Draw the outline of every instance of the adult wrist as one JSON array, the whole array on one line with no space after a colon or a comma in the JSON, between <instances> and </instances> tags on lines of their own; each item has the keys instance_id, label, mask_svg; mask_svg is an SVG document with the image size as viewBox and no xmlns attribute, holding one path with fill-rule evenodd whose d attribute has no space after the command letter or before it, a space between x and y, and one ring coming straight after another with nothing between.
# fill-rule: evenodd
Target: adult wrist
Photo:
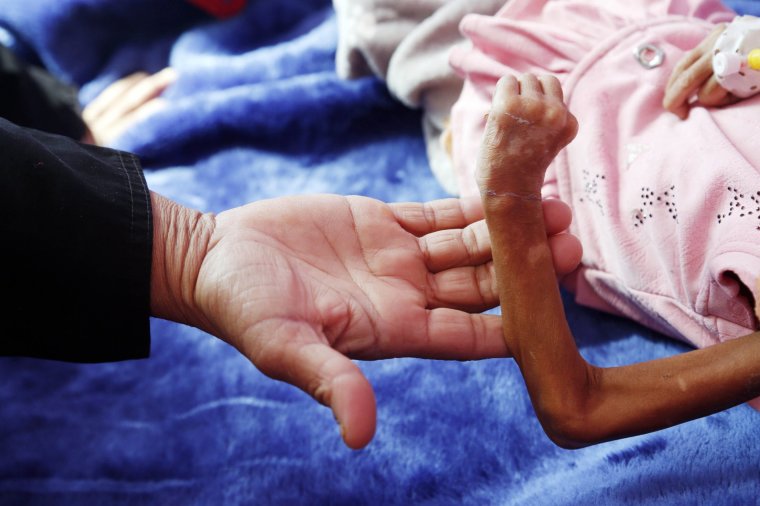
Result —
<instances>
[{"instance_id":1,"label":"adult wrist","mask_svg":"<svg viewBox=\"0 0 760 506\"><path fill-rule=\"evenodd\" d=\"M151 191L153 226L153 239L150 306L152 316L182 323L204 329L210 328L198 308L195 301L195 293L199 272L208 249L208 245L215 228L215 216L210 213L203 213L186 207L156 193Z\"/></svg>"}]
</instances>

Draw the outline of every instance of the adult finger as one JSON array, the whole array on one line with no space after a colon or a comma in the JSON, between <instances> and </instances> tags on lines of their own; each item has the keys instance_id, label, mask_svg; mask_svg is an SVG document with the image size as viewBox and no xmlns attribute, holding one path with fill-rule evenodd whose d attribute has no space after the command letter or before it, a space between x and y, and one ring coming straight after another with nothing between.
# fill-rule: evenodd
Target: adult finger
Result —
<instances>
[{"instance_id":1,"label":"adult finger","mask_svg":"<svg viewBox=\"0 0 760 506\"><path fill-rule=\"evenodd\" d=\"M402 228L419 237L436 231L450 229L460 229L484 218L480 197L440 199L424 203L409 202L389 204L390 208L399 224Z\"/></svg>"},{"instance_id":2,"label":"adult finger","mask_svg":"<svg viewBox=\"0 0 760 506\"><path fill-rule=\"evenodd\" d=\"M666 85L665 95L663 101L663 107L684 119L688 116L689 100L712 74L712 49L717 39L725 29L725 23L716 26L704 40L694 49L685 55L677 64L673 70Z\"/></svg>"},{"instance_id":3,"label":"adult finger","mask_svg":"<svg viewBox=\"0 0 760 506\"><path fill-rule=\"evenodd\" d=\"M453 229L434 232L420 238L420 249L423 254L427 268L432 272L438 272L455 267L480 265L491 260L491 246L487 226L484 221L480 220L462 229ZM572 214L568 205L557 199L547 199L542 202L546 230L548 235L557 234L569 228L572 218Z\"/></svg>"},{"instance_id":4,"label":"adult finger","mask_svg":"<svg viewBox=\"0 0 760 506\"><path fill-rule=\"evenodd\" d=\"M161 95L166 89L176 81L178 76L176 71L172 67L168 67L150 76L138 83L125 95L122 107L125 112L133 111Z\"/></svg>"},{"instance_id":5,"label":"adult finger","mask_svg":"<svg viewBox=\"0 0 760 506\"><path fill-rule=\"evenodd\" d=\"M493 263L489 261L481 265L449 268L436 273L431 273L428 278L427 307L432 308L444 307L471 312L478 312L486 310L498 305L499 301L498 290ZM567 275L577 268L582 258L582 246L578 238L571 234L563 233L548 237L548 242L552 255L555 273L560 277Z\"/></svg>"},{"instance_id":6,"label":"adult finger","mask_svg":"<svg viewBox=\"0 0 760 506\"><path fill-rule=\"evenodd\" d=\"M262 339L243 340L254 344L245 353L260 370L272 378L284 381L300 388L319 402L330 407L340 427L342 437L346 445L354 449L362 448L370 442L376 430L376 402L371 385L354 362L326 344L325 338L308 325L289 321L269 320L258 324L254 330L257 336L262 337L266 345L257 345Z\"/></svg>"},{"instance_id":7,"label":"adult finger","mask_svg":"<svg viewBox=\"0 0 760 506\"><path fill-rule=\"evenodd\" d=\"M510 356L503 338L501 317L499 315L479 313L474 314L449 308L425 309L424 320L420 325L405 325L403 331L405 338L396 340L390 356L459 360L474 360Z\"/></svg>"},{"instance_id":8,"label":"adult finger","mask_svg":"<svg viewBox=\"0 0 760 506\"><path fill-rule=\"evenodd\" d=\"M100 116L96 124L102 125L103 128L107 128L119 122L161 95L169 85L171 85L176 79L176 73L172 68L167 68L153 75L145 77L135 83L127 90L119 96L114 98L111 102L109 109L103 112Z\"/></svg>"},{"instance_id":9,"label":"adult finger","mask_svg":"<svg viewBox=\"0 0 760 506\"><path fill-rule=\"evenodd\" d=\"M148 76L146 72L136 72L120 79L110 85L84 108L82 114L84 120L88 123L95 122L112 107L114 101L125 94L128 90Z\"/></svg>"},{"instance_id":10,"label":"adult finger","mask_svg":"<svg viewBox=\"0 0 760 506\"><path fill-rule=\"evenodd\" d=\"M666 90L672 86L678 77L696 62L703 54L702 48L698 47L685 54L677 63L671 72L671 73L665 87Z\"/></svg>"},{"instance_id":11,"label":"adult finger","mask_svg":"<svg viewBox=\"0 0 760 506\"><path fill-rule=\"evenodd\" d=\"M709 107L717 107L728 104L735 100L735 97L727 90L720 85L713 74L700 89L697 98L698 102L703 105Z\"/></svg>"},{"instance_id":12,"label":"adult finger","mask_svg":"<svg viewBox=\"0 0 760 506\"><path fill-rule=\"evenodd\" d=\"M709 53L704 53L696 62L677 76L670 87L667 88L663 101L664 108L672 112L679 110L688 105L688 101L707 80L712 74L712 55Z\"/></svg>"},{"instance_id":13,"label":"adult finger","mask_svg":"<svg viewBox=\"0 0 760 506\"><path fill-rule=\"evenodd\" d=\"M419 240L420 250L424 256L426 267L433 273L460 266L473 266L482 264L491 260L491 246L487 226L483 219L462 229L454 229L434 232L423 237Z\"/></svg>"},{"instance_id":14,"label":"adult finger","mask_svg":"<svg viewBox=\"0 0 760 506\"><path fill-rule=\"evenodd\" d=\"M561 277L574 271L581 264L583 248L580 241L575 235L564 233L548 237L548 242L552 253L554 268L557 275Z\"/></svg>"},{"instance_id":15,"label":"adult finger","mask_svg":"<svg viewBox=\"0 0 760 506\"><path fill-rule=\"evenodd\" d=\"M151 100L147 102L141 107L128 113L120 118L116 118L111 122L107 124L97 124L96 140L99 145L108 145L112 142L132 126L165 108L166 104L166 100L159 97Z\"/></svg>"},{"instance_id":16,"label":"adult finger","mask_svg":"<svg viewBox=\"0 0 760 506\"><path fill-rule=\"evenodd\" d=\"M666 89L670 87L680 74L696 62L706 53L711 53L716 40L725 29L726 25L725 22L715 26L705 39L702 40L698 46L690 51L679 60L670 75L666 85Z\"/></svg>"},{"instance_id":17,"label":"adult finger","mask_svg":"<svg viewBox=\"0 0 760 506\"><path fill-rule=\"evenodd\" d=\"M563 200L551 198L542 201L543 213L547 235L554 235L568 229L572 221L572 212L569 206Z\"/></svg>"},{"instance_id":18,"label":"adult finger","mask_svg":"<svg viewBox=\"0 0 760 506\"><path fill-rule=\"evenodd\" d=\"M427 297L429 308L445 307L470 312L480 312L495 307L499 301L494 268L492 261L482 265L471 267L460 267L445 270L435 274L430 274L428 282L429 291Z\"/></svg>"}]
</instances>

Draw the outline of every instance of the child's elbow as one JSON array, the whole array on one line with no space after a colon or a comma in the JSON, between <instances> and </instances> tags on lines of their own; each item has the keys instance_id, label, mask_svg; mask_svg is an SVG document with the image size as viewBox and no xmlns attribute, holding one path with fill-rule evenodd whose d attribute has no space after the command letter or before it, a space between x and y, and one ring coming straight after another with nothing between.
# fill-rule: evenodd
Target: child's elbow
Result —
<instances>
[{"instance_id":1,"label":"child's elbow","mask_svg":"<svg viewBox=\"0 0 760 506\"><path fill-rule=\"evenodd\" d=\"M536 412L543 429L550 440L560 447L566 449L577 449L597 444L609 440L611 422L605 414L604 407L609 405L601 400L604 396L595 388L593 379L587 383L583 388L577 391L549 401L537 403Z\"/></svg>"},{"instance_id":2,"label":"child's elbow","mask_svg":"<svg viewBox=\"0 0 760 506\"><path fill-rule=\"evenodd\" d=\"M594 445L605 441L601 434L593 428L592 422L584 416L580 416L576 413L563 413L561 416L565 419L559 420L553 416L551 417L539 416L540 421L543 429L548 438L555 444L564 449L571 450L578 449Z\"/></svg>"}]
</instances>

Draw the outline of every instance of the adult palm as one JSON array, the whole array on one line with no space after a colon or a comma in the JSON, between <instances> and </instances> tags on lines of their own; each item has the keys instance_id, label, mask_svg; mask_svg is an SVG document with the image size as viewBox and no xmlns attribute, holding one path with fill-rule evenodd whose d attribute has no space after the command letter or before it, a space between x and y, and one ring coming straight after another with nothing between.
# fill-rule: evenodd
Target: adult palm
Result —
<instances>
[{"instance_id":1,"label":"adult palm","mask_svg":"<svg viewBox=\"0 0 760 506\"><path fill-rule=\"evenodd\" d=\"M258 202L218 214L212 221L205 250L198 255L197 278L184 284L192 289L194 309L183 319L204 329L236 347L266 375L296 385L333 410L347 446L361 448L370 441L375 431L376 409L372 387L351 358L372 359L405 356L453 359L474 359L507 355L498 316L479 313L498 304L486 228L479 201L450 199L423 204L387 204L369 198L323 195L288 197ZM569 225L569 210L556 201L547 205L547 219L550 235ZM577 259L558 264L560 272L576 265ZM564 234L558 243L575 239Z\"/></svg>"}]
</instances>

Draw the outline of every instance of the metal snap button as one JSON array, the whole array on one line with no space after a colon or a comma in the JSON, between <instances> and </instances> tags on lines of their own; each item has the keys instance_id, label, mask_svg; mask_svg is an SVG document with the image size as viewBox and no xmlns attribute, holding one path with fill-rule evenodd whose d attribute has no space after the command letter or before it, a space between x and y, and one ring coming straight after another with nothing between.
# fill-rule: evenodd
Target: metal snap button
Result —
<instances>
[{"instance_id":1,"label":"metal snap button","mask_svg":"<svg viewBox=\"0 0 760 506\"><path fill-rule=\"evenodd\" d=\"M634 49L634 56L643 67L647 69L652 69L658 67L663 63L665 56L663 50L652 44L646 43L638 46Z\"/></svg>"}]
</instances>

